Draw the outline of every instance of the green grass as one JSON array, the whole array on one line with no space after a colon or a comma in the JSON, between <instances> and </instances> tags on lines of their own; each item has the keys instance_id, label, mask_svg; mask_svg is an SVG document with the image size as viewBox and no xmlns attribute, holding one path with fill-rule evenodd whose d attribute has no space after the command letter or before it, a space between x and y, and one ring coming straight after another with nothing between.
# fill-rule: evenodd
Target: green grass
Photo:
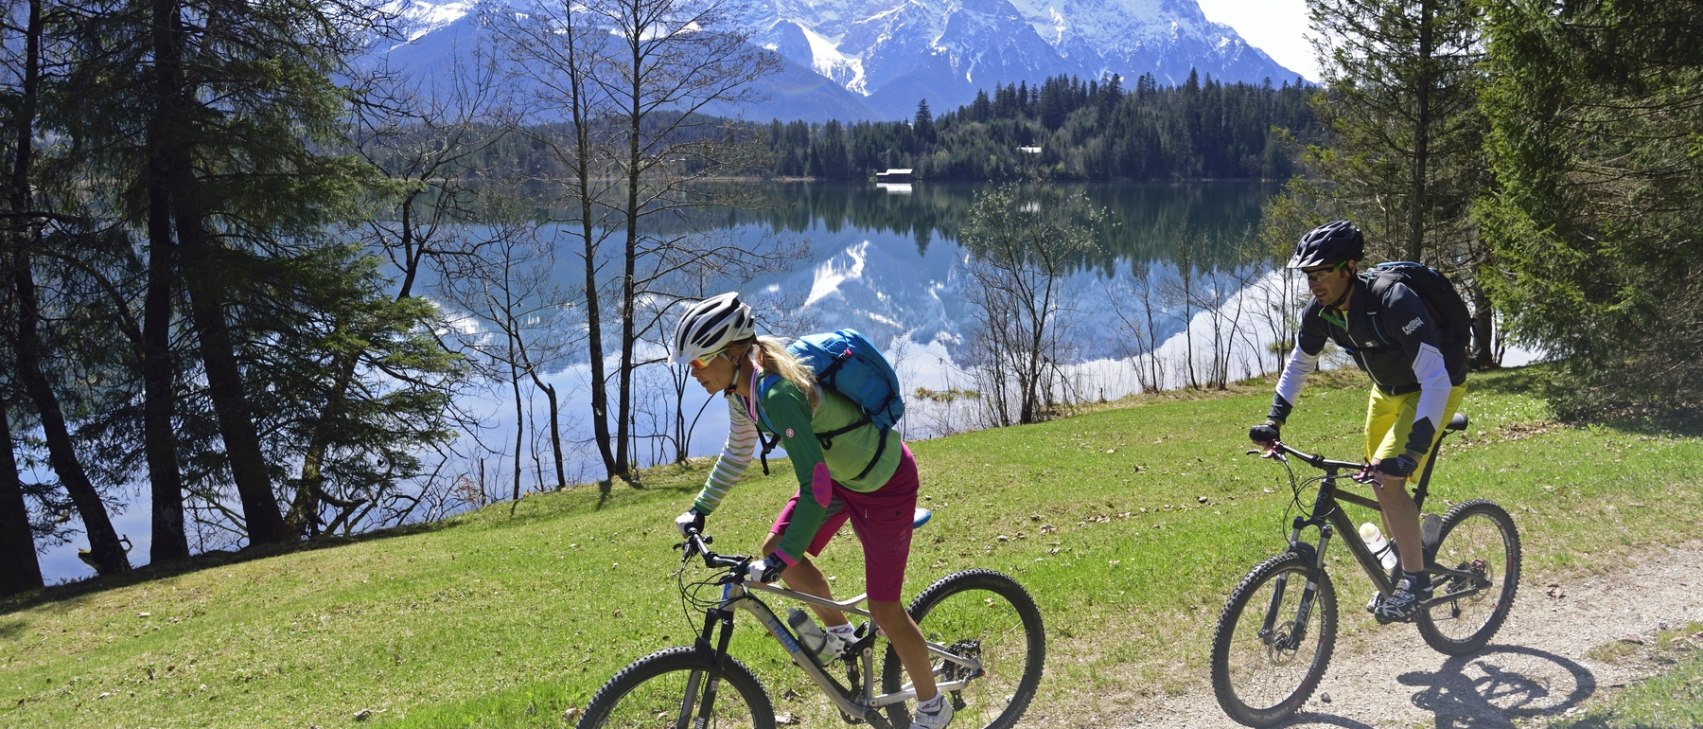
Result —
<instances>
[{"instance_id":1,"label":"green grass","mask_svg":"<svg viewBox=\"0 0 1703 729\"><path fill-rule=\"evenodd\" d=\"M580 706L620 667L645 653L690 641L702 616L683 613L675 588L672 517L689 503L708 465L655 469L639 491L618 484L606 501L592 488L529 497L439 524L150 579L57 588L0 604L0 726L318 727L363 726L562 726L563 711ZM978 565L1014 574L1035 596L1049 625L1047 677L1033 711L1058 715L1098 692L1171 691L1204 685L1206 647L1223 597L1248 568L1283 545L1290 496L1278 466L1246 456L1245 429L1270 403L1267 381L1219 395L1171 394L1106 407L1045 424L972 433L913 444L922 472L924 502L937 517L917 535L906 585L907 598L947 572ZM1541 372L1524 370L1475 375L1465 405L1474 425L1449 445L1433 490L1437 512L1450 500L1485 496L1509 507L1526 541L1526 589L1557 573L1610 568L1640 544L1683 542L1703 527L1703 499L1691 478L1703 463L1703 436L1657 428L1567 427L1551 422L1532 392ZM1285 437L1300 447L1348 459L1357 455L1366 384L1353 376L1315 377ZM757 468L708 521L721 551L755 550L790 486L784 465L765 479ZM800 714L804 726L825 726L826 704L774 646L745 628L732 649L766 682L779 710ZM843 595L861 591L861 556L848 529L821 560ZM1338 589L1358 595L1356 571L1343 570ZM1348 634L1375 629L1370 620L1345 619Z\"/></svg>"},{"instance_id":2,"label":"green grass","mask_svg":"<svg viewBox=\"0 0 1703 729\"><path fill-rule=\"evenodd\" d=\"M1641 729L1661 727L1703 727L1703 623L1691 623L1682 627L1659 632L1651 642L1643 644L1620 642L1594 650L1592 656L1601 660L1648 660L1667 667L1660 675L1634 684L1616 693L1604 704L1554 723L1555 729Z\"/></svg>"}]
</instances>

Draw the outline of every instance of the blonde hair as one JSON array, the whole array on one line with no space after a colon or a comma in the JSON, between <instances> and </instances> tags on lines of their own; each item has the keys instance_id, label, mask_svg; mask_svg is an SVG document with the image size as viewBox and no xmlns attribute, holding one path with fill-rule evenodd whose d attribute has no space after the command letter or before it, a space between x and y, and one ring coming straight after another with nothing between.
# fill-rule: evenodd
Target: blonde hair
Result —
<instances>
[{"instance_id":1,"label":"blonde hair","mask_svg":"<svg viewBox=\"0 0 1703 729\"><path fill-rule=\"evenodd\" d=\"M754 348L758 356L757 363L764 371L778 375L795 385L801 392L805 393L812 408L819 405L820 396L815 386L816 382L813 371L786 349L785 340L760 334L754 341Z\"/></svg>"}]
</instances>

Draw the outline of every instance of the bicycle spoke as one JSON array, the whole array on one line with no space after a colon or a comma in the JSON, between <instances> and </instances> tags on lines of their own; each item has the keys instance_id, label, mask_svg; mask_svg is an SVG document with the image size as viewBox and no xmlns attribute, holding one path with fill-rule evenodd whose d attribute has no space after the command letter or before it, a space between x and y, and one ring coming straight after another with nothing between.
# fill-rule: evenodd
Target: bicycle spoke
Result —
<instances>
[{"instance_id":1,"label":"bicycle spoke","mask_svg":"<svg viewBox=\"0 0 1703 729\"><path fill-rule=\"evenodd\" d=\"M697 726L709 686L707 658L681 647L640 660L617 676L593 700L580 726L585 729L684 729ZM766 696L747 668L730 661L722 680L717 682L712 709L704 726L716 729L767 729L773 726L773 713Z\"/></svg>"},{"instance_id":2,"label":"bicycle spoke","mask_svg":"<svg viewBox=\"0 0 1703 729\"><path fill-rule=\"evenodd\" d=\"M1440 652L1456 656L1482 648L1499 628L1509 611L1516 591L1520 567L1520 553L1517 534L1507 513L1489 501L1473 500L1457 506L1446 517L1435 563L1448 571L1433 578L1435 599L1418 617L1418 626L1427 643Z\"/></svg>"},{"instance_id":3,"label":"bicycle spoke","mask_svg":"<svg viewBox=\"0 0 1703 729\"><path fill-rule=\"evenodd\" d=\"M937 683L952 693L952 698L964 705L956 710L953 726L969 729L1013 727L1033 696L1041 675L1045 648L1040 616L1028 594L1009 578L989 571L973 570L944 578L919 596L911 609L926 640L967 661L954 661L938 656L930 656ZM884 670L884 691L892 692L908 685L896 657L890 650ZM890 713L899 725L910 717L898 706ZM960 690L951 690L954 684L963 686Z\"/></svg>"},{"instance_id":4,"label":"bicycle spoke","mask_svg":"<svg viewBox=\"0 0 1703 729\"><path fill-rule=\"evenodd\" d=\"M1215 693L1222 708L1236 721L1251 725L1265 725L1285 719L1299 709L1319 683L1334 646L1335 597L1327 575L1315 572L1301 556L1290 552L1267 561L1251 572L1232 594L1220 618L1213 641L1212 674ZM1309 586L1310 575L1319 582Z\"/></svg>"}]
</instances>

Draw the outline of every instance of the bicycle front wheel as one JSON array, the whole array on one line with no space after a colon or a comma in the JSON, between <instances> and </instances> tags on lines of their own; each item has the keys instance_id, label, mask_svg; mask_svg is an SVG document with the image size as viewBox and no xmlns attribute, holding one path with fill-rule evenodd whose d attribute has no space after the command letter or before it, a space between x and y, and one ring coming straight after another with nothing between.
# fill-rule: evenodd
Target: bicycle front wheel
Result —
<instances>
[{"instance_id":1,"label":"bicycle front wheel","mask_svg":"<svg viewBox=\"0 0 1703 729\"><path fill-rule=\"evenodd\" d=\"M1433 596L1442 599L1416 615L1417 626L1426 643L1445 655L1463 655L1483 648L1505 622L1514 601L1521 569L1521 546L1513 520L1504 509L1487 500L1474 499L1459 504L1449 510L1442 519L1435 565L1453 572L1449 575L1433 575Z\"/></svg>"},{"instance_id":2,"label":"bicycle front wheel","mask_svg":"<svg viewBox=\"0 0 1703 729\"><path fill-rule=\"evenodd\" d=\"M1333 651L1336 634L1337 608L1334 588L1328 574L1316 567L1312 550L1279 554L1256 566L1232 592L1217 622L1211 650L1211 679L1217 701L1229 717L1242 724L1255 727L1275 725L1294 715L1319 686Z\"/></svg>"},{"instance_id":3,"label":"bicycle front wheel","mask_svg":"<svg viewBox=\"0 0 1703 729\"><path fill-rule=\"evenodd\" d=\"M1014 579L993 570L975 569L951 574L936 581L913 600L908 610L927 640L946 647L951 653L980 661L979 673L938 657L932 659L936 681L970 680L967 688L948 695L955 708L953 727L1003 729L1015 726L1037 691L1043 671L1046 646L1042 617L1030 595ZM883 666L883 691L891 694L906 684L906 674L894 649L888 645ZM889 719L895 729L909 728L911 715L903 703L888 707Z\"/></svg>"},{"instance_id":4,"label":"bicycle front wheel","mask_svg":"<svg viewBox=\"0 0 1703 729\"><path fill-rule=\"evenodd\" d=\"M714 657L692 647L675 647L641 658L619 672L596 693L577 725L577 729L684 729L702 726L717 729L775 729L774 709L762 685L746 666L732 657L725 657L716 682L709 681ZM706 724L696 723L710 699L713 685L713 701Z\"/></svg>"}]
</instances>

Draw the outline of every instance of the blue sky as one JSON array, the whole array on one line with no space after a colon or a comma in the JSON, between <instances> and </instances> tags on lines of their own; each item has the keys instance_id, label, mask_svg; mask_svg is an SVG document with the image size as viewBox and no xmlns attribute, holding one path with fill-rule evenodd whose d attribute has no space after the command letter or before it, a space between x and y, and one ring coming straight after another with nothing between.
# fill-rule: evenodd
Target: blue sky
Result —
<instances>
[{"instance_id":1,"label":"blue sky","mask_svg":"<svg viewBox=\"0 0 1703 729\"><path fill-rule=\"evenodd\" d=\"M1314 82L1320 79L1312 51L1305 38L1307 31L1307 12L1305 0L1196 0L1208 20L1231 26L1249 43L1263 50L1277 62Z\"/></svg>"}]
</instances>

